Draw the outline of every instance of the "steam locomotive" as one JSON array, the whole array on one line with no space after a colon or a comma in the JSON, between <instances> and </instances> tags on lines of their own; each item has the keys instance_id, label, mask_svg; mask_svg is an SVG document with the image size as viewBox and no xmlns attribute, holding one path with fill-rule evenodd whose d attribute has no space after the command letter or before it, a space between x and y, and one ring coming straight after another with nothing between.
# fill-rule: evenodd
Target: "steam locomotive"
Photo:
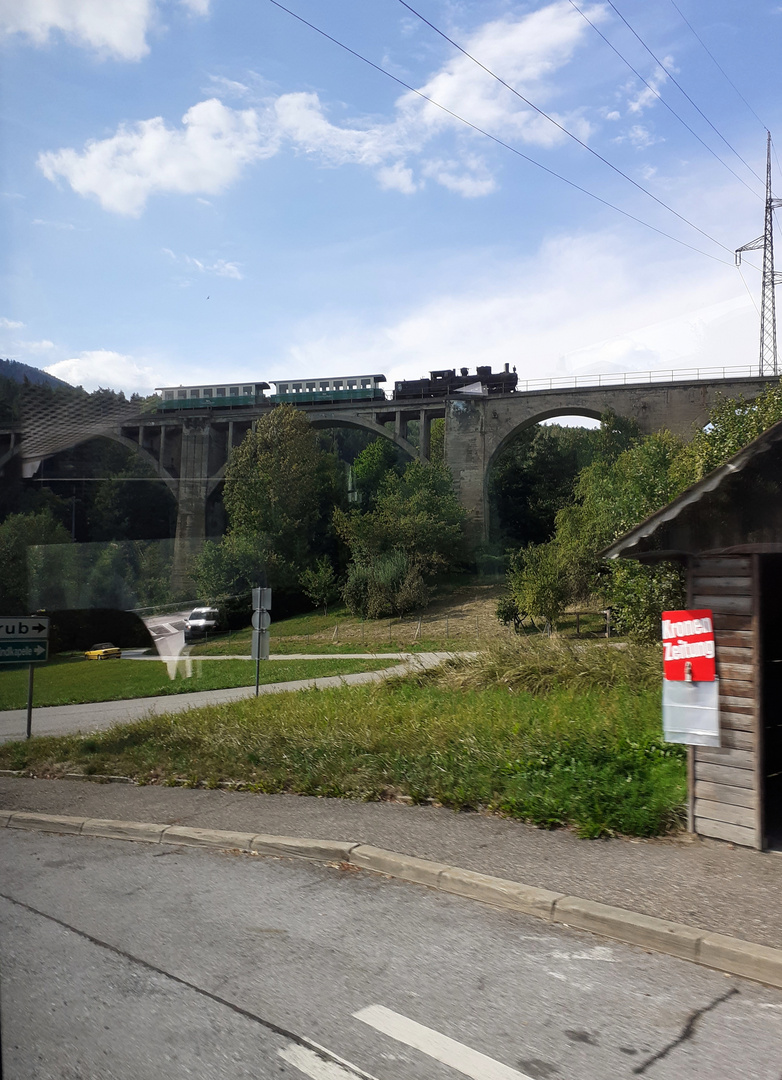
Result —
<instances>
[{"instance_id":1,"label":"steam locomotive","mask_svg":"<svg viewBox=\"0 0 782 1080\"><path fill-rule=\"evenodd\" d=\"M266 395L271 388L269 382L229 383L155 388L159 397L155 407L156 411L236 408L267 403L274 405L286 402L297 404L380 401L388 400L381 386L387 379L381 374L312 379L273 381L274 393ZM493 373L490 366L478 366L474 375L470 375L467 368L461 368L458 376L455 369L432 371L428 379L396 381L392 400L409 400L446 397L452 394L479 395L514 392L518 379L515 369L511 373L507 363L503 372Z\"/></svg>"}]
</instances>

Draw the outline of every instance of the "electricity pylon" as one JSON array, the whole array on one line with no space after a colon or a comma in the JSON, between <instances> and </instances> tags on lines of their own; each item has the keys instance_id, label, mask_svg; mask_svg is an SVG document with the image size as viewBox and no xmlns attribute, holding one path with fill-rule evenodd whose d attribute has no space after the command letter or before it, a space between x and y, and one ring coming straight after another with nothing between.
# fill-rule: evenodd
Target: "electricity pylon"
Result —
<instances>
[{"instance_id":1,"label":"electricity pylon","mask_svg":"<svg viewBox=\"0 0 782 1080\"><path fill-rule=\"evenodd\" d=\"M735 250L735 262L737 267L741 265L741 252L763 248L762 290L760 318L760 342L759 375L778 375L778 365L775 304L775 286L782 281L782 273L775 272L773 250L773 209L782 206L782 199L773 199L771 187L771 133L767 132L767 154L765 220L764 234L755 240Z\"/></svg>"}]
</instances>

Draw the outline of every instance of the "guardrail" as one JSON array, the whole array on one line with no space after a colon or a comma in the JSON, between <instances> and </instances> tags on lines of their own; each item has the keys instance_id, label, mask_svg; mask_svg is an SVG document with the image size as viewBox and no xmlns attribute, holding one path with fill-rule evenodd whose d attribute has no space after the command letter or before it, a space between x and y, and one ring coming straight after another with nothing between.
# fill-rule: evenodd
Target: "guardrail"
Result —
<instances>
[{"instance_id":1,"label":"guardrail","mask_svg":"<svg viewBox=\"0 0 782 1080\"><path fill-rule=\"evenodd\" d=\"M776 376L759 376L756 365L742 365L705 368L667 369L639 372L586 374L547 379L519 380L515 392L525 392L538 390L595 386L618 386L644 384L659 382L706 381L759 378L775 378Z\"/></svg>"}]
</instances>

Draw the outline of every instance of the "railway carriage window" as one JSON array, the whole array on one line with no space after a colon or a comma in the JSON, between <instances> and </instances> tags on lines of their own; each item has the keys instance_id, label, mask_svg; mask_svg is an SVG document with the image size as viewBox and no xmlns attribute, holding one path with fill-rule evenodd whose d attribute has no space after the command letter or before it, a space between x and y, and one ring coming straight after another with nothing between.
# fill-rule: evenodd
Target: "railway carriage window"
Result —
<instances>
[{"instance_id":1,"label":"railway carriage window","mask_svg":"<svg viewBox=\"0 0 782 1080\"><path fill-rule=\"evenodd\" d=\"M338 391L342 390L343 386L341 381L335 381L334 384L334 389Z\"/></svg>"},{"instance_id":2,"label":"railway carriage window","mask_svg":"<svg viewBox=\"0 0 782 1080\"><path fill-rule=\"evenodd\" d=\"M329 386L328 382L321 382L320 385L320 392L324 392L329 390Z\"/></svg>"},{"instance_id":3,"label":"railway carriage window","mask_svg":"<svg viewBox=\"0 0 782 1080\"><path fill-rule=\"evenodd\" d=\"M185 390L179 390L177 393L177 398L180 399L186 399L187 397L187 391Z\"/></svg>"},{"instance_id":4,"label":"railway carriage window","mask_svg":"<svg viewBox=\"0 0 782 1080\"><path fill-rule=\"evenodd\" d=\"M316 387L315 383L310 383L306 384L306 390L309 392L315 392L316 388Z\"/></svg>"},{"instance_id":5,"label":"railway carriage window","mask_svg":"<svg viewBox=\"0 0 782 1080\"><path fill-rule=\"evenodd\" d=\"M278 393L288 393L288 384L277 384L277 389Z\"/></svg>"},{"instance_id":6,"label":"railway carriage window","mask_svg":"<svg viewBox=\"0 0 782 1080\"><path fill-rule=\"evenodd\" d=\"M362 388L370 388L371 384L371 380L365 379L366 380L362 380L361 384Z\"/></svg>"},{"instance_id":7,"label":"railway carriage window","mask_svg":"<svg viewBox=\"0 0 782 1080\"><path fill-rule=\"evenodd\" d=\"M242 389L244 395L252 395L253 391L251 386L244 386Z\"/></svg>"},{"instance_id":8,"label":"railway carriage window","mask_svg":"<svg viewBox=\"0 0 782 1080\"><path fill-rule=\"evenodd\" d=\"M191 389L190 393L190 397L193 398L199 398L201 392L197 389Z\"/></svg>"},{"instance_id":9,"label":"railway carriage window","mask_svg":"<svg viewBox=\"0 0 782 1080\"><path fill-rule=\"evenodd\" d=\"M224 387L220 387L216 388L216 396L221 397L225 397L226 395L226 391Z\"/></svg>"},{"instance_id":10,"label":"railway carriage window","mask_svg":"<svg viewBox=\"0 0 782 1080\"><path fill-rule=\"evenodd\" d=\"M202 396L208 398L212 396L212 392L211 388L206 388L202 390Z\"/></svg>"},{"instance_id":11,"label":"railway carriage window","mask_svg":"<svg viewBox=\"0 0 782 1080\"><path fill-rule=\"evenodd\" d=\"M229 387L229 395L232 396L238 396L239 390L238 386L231 386L233 387Z\"/></svg>"},{"instance_id":12,"label":"railway carriage window","mask_svg":"<svg viewBox=\"0 0 782 1080\"><path fill-rule=\"evenodd\" d=\"M166 391L164 394L164 398L167 402L168 401L174 400L174 392L172 391Z\"/></svg>"},{"instance_id":13,"label":"railway carriage window","mask_svg":"<svg viewBox=\"0 0 782 1080\"><path fill-rule=\"evenodd\" d=\"M349 390L355 389L357 384L355 380L349 380L347 383L347 389L351 389Z\"/></svg>"}]
</instances>

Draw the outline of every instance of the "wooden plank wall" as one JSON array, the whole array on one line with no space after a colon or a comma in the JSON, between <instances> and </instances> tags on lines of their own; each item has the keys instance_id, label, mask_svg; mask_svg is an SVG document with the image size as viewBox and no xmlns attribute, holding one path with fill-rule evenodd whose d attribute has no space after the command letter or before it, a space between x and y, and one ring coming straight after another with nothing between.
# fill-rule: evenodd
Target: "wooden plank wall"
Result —
<instances>
[{"instance_id":1,"label":"wooden plank wall","mask_svg":"<svg viewBox=\"0 0 782 1080\"><path fill-rule=\"evenodd\" d=\"M693 747L691 769L691 808L693 827L696 833L754 847L762 847L762 832L759 814L759 771L757 767L758 708L756 698L758 641L755 633L756 607L752 555L740 556L704 556L691 560L689 580L689 606L694 609L707 608L713 611L716 645L717 671L720 682L720 710L721 748Z\"/></svg>"}]
</instances>

